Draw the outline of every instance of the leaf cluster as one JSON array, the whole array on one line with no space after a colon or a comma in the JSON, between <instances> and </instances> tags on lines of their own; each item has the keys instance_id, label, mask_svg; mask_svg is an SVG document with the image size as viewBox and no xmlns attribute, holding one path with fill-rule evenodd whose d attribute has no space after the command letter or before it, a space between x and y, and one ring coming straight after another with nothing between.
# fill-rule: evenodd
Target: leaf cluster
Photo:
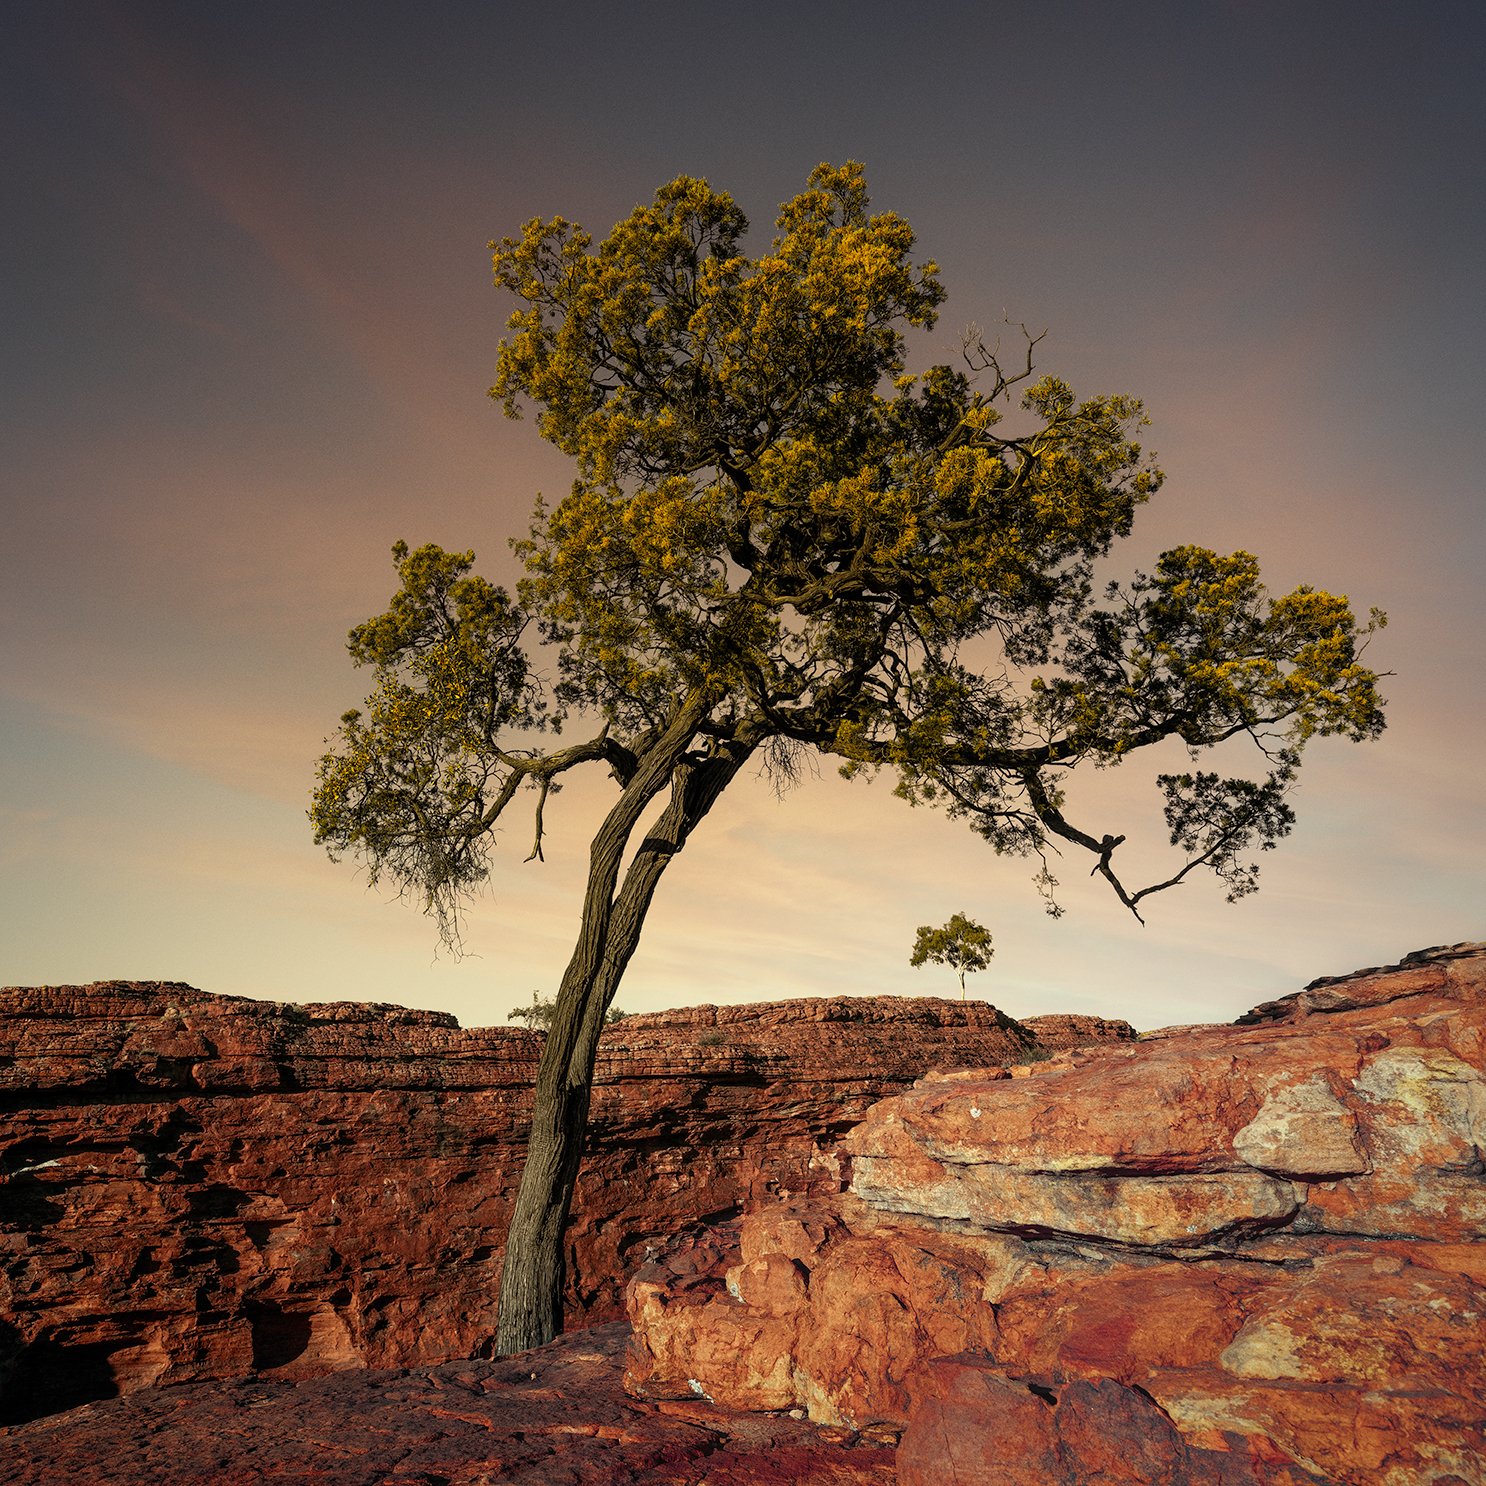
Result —
<instances>
[{"instance_id":1,"label":"leaf cluster","mask_svg":"<svg viewBox=\"0 0 1486 1486\"><path fill-rule=\"evenodd\" d=\"M488 805L512 775L502 737L511 729L540 729L546 720L547 700L531 676L520 639L528 620L504 590L471 573L473 553L449 553L431 544L412 551L401 541L392 550L401 585L388 610L352 630L347 644L355 664L374 667L375 687L362 709L343 714L336 747L321 758L310 814L316 840L335 857L349 851L362 856L373 884L385 873L404 888L416 887L452 943L458 898L488 875Z\"/></svg>"}]
</instances>

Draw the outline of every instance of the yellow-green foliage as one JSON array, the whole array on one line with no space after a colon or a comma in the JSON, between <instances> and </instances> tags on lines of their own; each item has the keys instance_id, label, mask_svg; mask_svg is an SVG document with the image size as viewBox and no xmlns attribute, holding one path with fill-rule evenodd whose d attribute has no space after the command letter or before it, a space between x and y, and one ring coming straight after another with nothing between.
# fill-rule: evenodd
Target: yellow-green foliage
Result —
<instances>
[{"instance_id":1,"label":"yellow-green foliage","mask_svg":"<svg viewBox=\"0 0 1486 1486\"><path fill-rule=\"evenodd\" d=\"M334 854L351 849L363 857L372 883L388 872L401 887L415 889L452 936L456 895L486 875L486 811L503 764L500 737L508 728L540 728L547 704L527 676L527 661L518 643L525 620L504 591L469 573L473 553L448 553L431 544L412 552L400 541L392 551L402 585L387 611L352 630L348 647L356 664L375 666L376 686L362 709L344 713L335 747L321 758L310 816L316 839Z\"/></svg>"},{"instance_id":2,"label":"yellow-green foliage","mask_svg":"<svg viewBox=\"0 0 1486 1486\"><path fill-rule=\"evenodd\" d=\"M963 999L966 975L986 969L994 953L991 934L984 926L958 911L942 926L923 925L918 928L909 964L917 969L927 963L948 965L957 974Z\"/></svg>"},{"instance_id":3,"label":"yellow-green foliage","mask_svg":"<svg viewBox=\"0 0 1486 1486\"><path fill-rule=\"evenodd\" d=\"M1199 773L1160 776L1172 842L1240 893L1254 886L1246 849L1271 845L1290 828L1287 796L1304 745L1317 734L1372 738L1383 726L1377 678L1360 656L1381 615L1360 627L1345 600L1308 587L1271 599L1251 555L1177 547L1153 571L1094 596L1093 570L1163 479L1139 441L1145 410L1126 394L1077 395L1064 381L1002 362L972 338L964 365L906 374L904 331L933 325L945 295L934 263L913 261L914 233L899 215L871 212L860 165L819 166L804 192L781 207L770 244L751 255L745 217L730 197L689 176L672 181L597 243L573 222L539 219L493 246L495 282L517 300L491 392L511 416L533 407L540 433L574 460L574 483L515 546L527 569L516 602L469 574L470 554L396 548L401 588L388 611L352 632L352 656L378 669L365 714L349 714L322 765L313 816L318 838L417 888L435 908L483 874L490 827L522 782L546 790L573 763L601 759L622 778L684 705L699 707L696 747L818 749L848 771L894 768L904 797L941 803L1002 850L1043 854L1052 835L1086 846L1129 906L1109 859L1123 837L1082 831L1062 813L1073 768L1111 764L1169 737L1198 752L1243 735L1258 745L1256 780ZM581 709L606 725L592 744L551 754L531 747L530 729ZM557 672L538 688L519 645L530 615L530 635L556 648ZM969 641L995 648L988 669L964 663Z\"/></svg>"}]
</instances>

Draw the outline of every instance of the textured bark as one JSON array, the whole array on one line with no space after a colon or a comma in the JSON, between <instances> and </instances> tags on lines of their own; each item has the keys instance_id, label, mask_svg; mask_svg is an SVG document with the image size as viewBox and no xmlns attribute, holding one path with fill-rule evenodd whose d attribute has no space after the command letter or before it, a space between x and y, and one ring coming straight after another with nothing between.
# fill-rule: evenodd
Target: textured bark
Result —
<instances>
[{"instance_id":1,"label":"textured bark","mask_svg":"<svg viewBox=\"0 0 1486 1486\"><path fill-rule=\"evenodd\" d=\"M505 1356L550 1342L562 1330L563 1239L583 1151L598 1042L605 1016L640 938L644 920L662 873L753 751L749 742L726 742L712 756L693 761L684 754L705 705L694 696L647 756L595 838L578 944L564 978L539 1068L531 1134L507 1243L501 1283L497 1352ZM644 810L669 780L672 797L658 822L639 844L616 895L615 886L624 852Z\"/></svg>"}]
</instances>

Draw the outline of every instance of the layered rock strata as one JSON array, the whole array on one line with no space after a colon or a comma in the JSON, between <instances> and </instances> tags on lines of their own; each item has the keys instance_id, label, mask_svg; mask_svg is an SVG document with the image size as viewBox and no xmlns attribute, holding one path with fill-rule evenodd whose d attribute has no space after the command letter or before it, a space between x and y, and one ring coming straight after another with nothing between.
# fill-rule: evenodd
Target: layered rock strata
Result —
<instances>
[{"instance_id":1,"label":"layered rock strata","mask_svg":"<svg viewBox=\"0 0 1486 1486\"><path fill-rule=\"evenodd\" d=\"M1128 1482L1467 1486L1486 1477L1486 944L1423 953L1398 966L1317 984L1230 1027L1193 1029L1148 1042L1072 1051L1010 1077L1004 1070L937 1076L875 1106L845 1141L847 1189L834 1197L756 1204L735 1224L679 1239L631 1284L632 1385L651 1396L700 1395L740 1409L798 1409L832 1425L905 1429L897 1467L902 1486Z\"/></svg>"},{"instance_id":2,"label":"layered rock strata","mask_svg":"<svg viewBox=\"0 0 1486 1486\"><path fill-rule=\"evenodd\" d=\"M464 1029L444 1014L345 1003L304 1007L209 995L183 985L110 983L0 991L0 1423L153 1384L258 1374L291 1379L354 1366L391 1367L480 1354L492 1337L497 1283L540 1038L520 1028ZM982 1002L849 998L690 1010L629 1018L605 1034L597 1072L592 1135L569 1234L570 1315L581 1323L617 1316L622 1282L650 1247L685 1224L729 1213L747 1198L837 1185L834 1142L878 1100L932 1069L1025 1057L1030 1033ZM1128 1026L1089 1022L1074 1035L1131 1037Z\"/></svg>"}]
</instances>

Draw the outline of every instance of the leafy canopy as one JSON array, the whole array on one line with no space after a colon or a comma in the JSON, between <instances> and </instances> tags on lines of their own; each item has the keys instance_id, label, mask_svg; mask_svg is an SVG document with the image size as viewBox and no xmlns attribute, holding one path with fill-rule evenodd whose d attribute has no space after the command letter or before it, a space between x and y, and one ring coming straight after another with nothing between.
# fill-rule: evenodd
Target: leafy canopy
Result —
<instances>
[{"instance_id":1,"label":"leafy canopy","mask_svg":"<svg viewBox=\"0 0 1486 1486\"><path fill-rule=\"evenodd\" d=\"M491 393L512 416L534 407L540 433L574 459L572 490L552 506L539 502L528 537L514 544L527 569L516 598L472 575L472 554L395 547L399 589L388 610L351 633L352 658L375 668L376 687L363 712L348 713L321 766L311 814L318 840L418 894L451 936L459 896L487 874L496 821L523 788L534 793L538 856L544 803L566 769L597 761L628 785L663 739L685 735L683 763L754 753L788 772L806 749L834 757L846 773L892 769L905 799L940 803L1000 851L1039 857L1038 881L1055 912L1047 853L1061 840L1084 847L1127 907L1206 865L1239 897L1256 885L1252 849L1272 847L1294 821L1288 798L1305 745L1318 734L1370 739L1384 726L1376 676L1360 658L1380 615L1360 626L1345 599L1308 587L1271 598L1250 555L1183 546L1162 555L1153 572L1095 591L1092 571L1163 479L1139 443L1143 405L1128 395L1083 396L1033 368L1034 339L1012 368L972 333L961 365L905 375L905 329L932 326L944 294L934 262L914 263L912 229L893 212L871 213L861 166L821 166L779 214L771 246L755 258L743 249L747 222L731 198L695 178L677 178L600 241L559 216L493 245L495 281L518 300ZM1129 890L1111 861L1124 835L1082 828L1064 814L1076 769L1113 764L1167 738L1187 745L1194 767L1157 778L1179 867L1164 881ZM1232 777L1196 764L1234 738L1254 744L1254 769ZM580 712L602 724L590 740L559 749L539 746ZM539 671L523 646L537 640L556 666Z\"/></svg>"},{"instance_id":2,"label":"leafy canopy","mask_svg":"<svg viewBox=\"0 0 1486 1486\"><path fill-rule=\"evenodd\" d=\"M991 934L983 925L961 913L956 913L941 927L919 926L909 964L916 969L930 963L949 965L957 974L963 1000L966 974L987 969L994 952Z\"/></svg>"}]
</instances>

